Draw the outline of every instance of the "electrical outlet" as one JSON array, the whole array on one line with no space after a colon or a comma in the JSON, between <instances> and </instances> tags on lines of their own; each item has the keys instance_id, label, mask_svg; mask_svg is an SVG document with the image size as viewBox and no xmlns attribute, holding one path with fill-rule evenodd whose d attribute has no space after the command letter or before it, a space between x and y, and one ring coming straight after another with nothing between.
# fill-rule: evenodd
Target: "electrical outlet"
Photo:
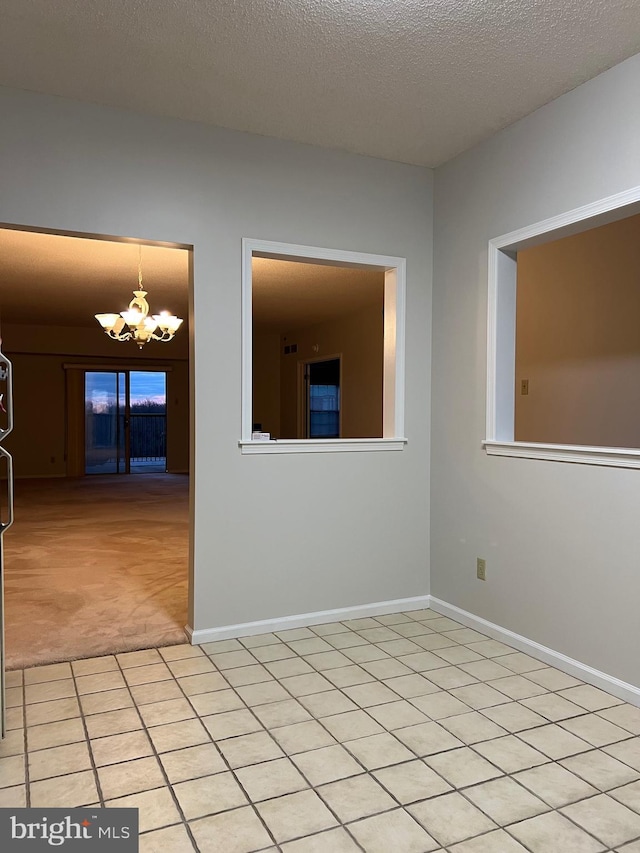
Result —
<instances>
[{"instance_id":1,"label":"electrical outlet","mask_svg":"<svg viewBox=\"0 0 640 853\"><path fill-rule=\"evenodd\" d=\"M486 560L478 557L477 560L477 577L479 580L486 581Z\"/></svg>"}]
</instances>

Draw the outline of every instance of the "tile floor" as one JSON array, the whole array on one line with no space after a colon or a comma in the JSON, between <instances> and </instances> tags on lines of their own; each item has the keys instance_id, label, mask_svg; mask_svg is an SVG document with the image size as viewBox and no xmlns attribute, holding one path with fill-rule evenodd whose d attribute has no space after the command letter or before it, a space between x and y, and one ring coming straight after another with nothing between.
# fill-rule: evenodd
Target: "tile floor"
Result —
<instances>
[{"instance_id":1,"label":"tile floor","mask_svg":"<svg viewBox=\"0 0 640 853\"><path fill-rule=\"evenodd\" d=\"M0 746L0 806L130 806L140 808L141 853L253 853L259 851L290 853L436 853L597 853L601 851L640 853L640 710L428 609L213 643L199 647L180 645L21 670L8 673L8 736Z\"/></svg>"}]
</instances>

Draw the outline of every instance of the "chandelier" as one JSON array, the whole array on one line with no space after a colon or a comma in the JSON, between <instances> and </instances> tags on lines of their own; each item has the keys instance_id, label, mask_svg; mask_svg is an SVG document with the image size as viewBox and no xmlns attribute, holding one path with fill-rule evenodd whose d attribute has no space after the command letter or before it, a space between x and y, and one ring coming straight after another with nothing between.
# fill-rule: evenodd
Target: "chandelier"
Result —
<instances>
[{"instance_id":1,"label":"chandelier","mask_svg":"<svg viewBox=\"0 0 640 853\"><path fill-rule=\"evenodd\" d=\"M138 289L133 291L134 297L129 304L128 310L120 312L120 314L110 313L95 314L95 317L110 338L119 341L135 341L140 349L150 340L165 342L172 340L183 320L167 311L162 311L158 314L149 316L149 305L146 299L147 293L142 287L141 245L140 245L138 264Z\"/></svg>"}]
</instances>

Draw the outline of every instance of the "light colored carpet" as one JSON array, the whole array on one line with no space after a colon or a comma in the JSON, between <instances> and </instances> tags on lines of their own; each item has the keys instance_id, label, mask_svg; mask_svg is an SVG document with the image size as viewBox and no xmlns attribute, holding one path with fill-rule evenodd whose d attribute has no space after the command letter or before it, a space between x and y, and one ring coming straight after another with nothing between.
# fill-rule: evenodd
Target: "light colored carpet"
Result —
<instances>
[{"instance_id":1,"label":"light colored carpet","mask_svg":"<svg viewBox=\"0 0 640 853\"><path fill-rule=\"evenodd\" d=\"M98 476L75 479L21 480L16 483L15 525L5 534L5 614L6 664L9 669L184 642L187 617L188 559L188 479L187 475L142 474L125 476Z\"/></svg>"}]
</instances>

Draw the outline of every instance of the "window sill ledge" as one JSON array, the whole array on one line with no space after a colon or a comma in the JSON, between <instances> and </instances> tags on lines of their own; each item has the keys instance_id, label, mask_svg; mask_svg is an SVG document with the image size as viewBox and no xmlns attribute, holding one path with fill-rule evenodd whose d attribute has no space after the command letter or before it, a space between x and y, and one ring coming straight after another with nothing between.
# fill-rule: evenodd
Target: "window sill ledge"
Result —
<instances>
[{"instance_id":1,"label":"window sill ledge","mask_svg":"<svg viewBox=\"0 0 640 853\"><path fill-rule=\"evenodd\" d=\"M407 438L376 438L374 439L319 439L297 440L247 441L238 441L242 455L297 453L311 453L391 451L403 450L407 442Z\"/></svg>"},{"instance_id":2,"label":"window sill ledge","mask_svg":"<svg viewBox=\"0 0 640 853\"><path fill-rule=\"evenodd\" d=\"M640 468L640 449L547 444L537 443L486 440L482 442L488 455L504 456L552 461L615 467Z\"/></svg>"}]
</instances>

